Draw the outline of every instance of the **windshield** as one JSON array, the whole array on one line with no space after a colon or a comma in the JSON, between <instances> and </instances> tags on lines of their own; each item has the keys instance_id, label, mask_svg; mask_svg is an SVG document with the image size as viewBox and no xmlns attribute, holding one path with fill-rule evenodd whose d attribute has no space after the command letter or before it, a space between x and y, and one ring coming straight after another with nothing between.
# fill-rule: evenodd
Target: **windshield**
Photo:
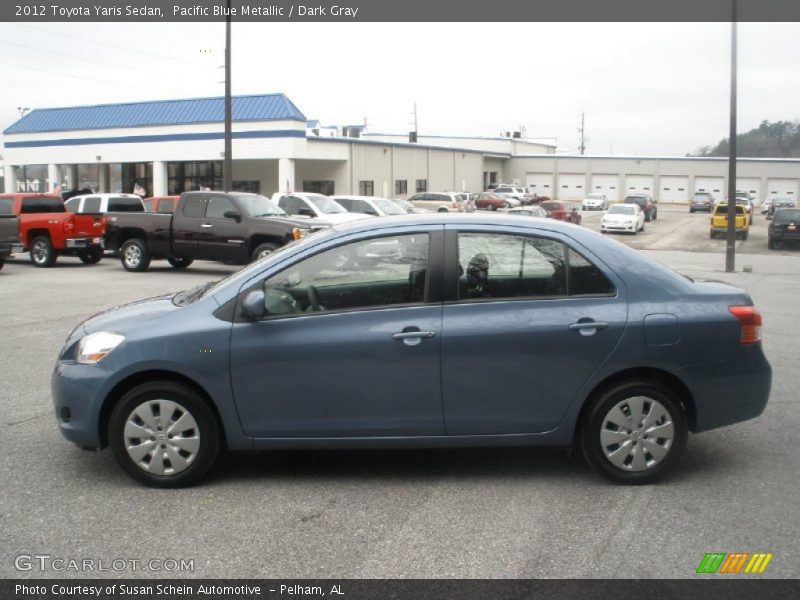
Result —
<instances>
[{"instance_id":1,"label":"windshield","mask_svg":"<svg viewBox=\"0 0 800 600\"><path fill-rule=\"evenodd\" d=\"M280 216L288 216L278 205L262 195L250 194L230 194L235 197L246 214L251 217Z\"/></svg>"},{"instance_id":2,"label":"windshield","mask_svg":"<svg viewBox=\"0 0 800 600\"><path fill-rule=\"evenodd\" d=\"M800 222L800 210L794 209L782 209L775 212L774 217L774 222L777 223Z\"/></svg>"},{"instance_id":3,"label":"windshield","mask_svg":"<svg viewBox=\"0 0 800 600\"><path fill-rule=\"evenodd\" d=\"M375 198L373 201L382 211L388 215L403 215L407 213L393 202L391 200L379 198Z\"/></svg>"},{"instance_id":4,"label":"windshield","mask_svg":"<svg viewBox=\"0 0 800 600\"><path fill-rule=\"evenodd\" d=\"M591 194L589 194L587 198L590 199L597 199L601 200L603 198L603 194L593 193Z\"/></svg>"},{"instance_id":5,"label":"windshield","mask_svg":"<svg viewBox=\"0 0 800 600\"><path fill-rule=\"evenodd\" d=\"M643 206L646 204L647 200L645 197L641 196L630 196L625 199L626 204L627 203L635 203L641 205L639 206Z\"/></svg>"},{"instance_id":6,"label":"windshield","mask_svg":"<svg viewBox=\"0 0 800 600\"><path fill-rule=\"evenodd\" d=\"M607 214L635 215L635 206L627 206L623 204L618 204L610 207Z\"/></svg>"},{"instance_id":7,"label":"windshield","mask_svg":"<svg viewBox=\"0 0 800 600\"><path fill-rule=\"evenodd\" d=\"M211 281L178 293L174 295L172 301L175 306L185 306L195 302L204 296L206 292L212 288L217 282Z\"/></svg>"},{"instance_id":8,"label":"windshield","mask_svg":"<svg viewBox=\"0 0 800 600\"><path fill-rule=\"evenodd\" d=\"M316 208L325 214L331 214L346 213L347 211L339 204L326 196L317 194L307 194L308 200L312 202Z\"/></svg>"}]
</instances>

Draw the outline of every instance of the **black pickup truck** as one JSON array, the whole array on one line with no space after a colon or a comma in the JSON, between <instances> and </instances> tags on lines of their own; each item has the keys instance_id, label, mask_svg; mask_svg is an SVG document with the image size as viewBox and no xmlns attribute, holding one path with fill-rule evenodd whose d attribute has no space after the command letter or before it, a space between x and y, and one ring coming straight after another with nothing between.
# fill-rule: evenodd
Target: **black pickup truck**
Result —
<instances>
[{"instance_id":1,"label":"black pickup truck","mask_svg":"<svg viewBox=\"0 0 800 600\"><path fill-rule=\"evenodd\" d=\"M242 264L255 260L290 242L320 229L328 228L328 223L301 217L288 217L285 212L268 198L258 194L232 192L200 191L182 193L173 214L141 213L114 213L107 215L105 249L119 252L122 264L128 271L145 271L153 259L165 258L175 268L185 268L196 259Z\"/></svg>"},{"instance_id":2,"label":"black pickup truck","mask_svg":"<svg viewBox=\"0 0 800 600\"><path fill-rule=\"evenodd\" d=\"M14 252L22 252L22 247L19 236L19 219L14 215L0 214L0 270L4 265L5 259Z\"/></svg>"}]
</instances>

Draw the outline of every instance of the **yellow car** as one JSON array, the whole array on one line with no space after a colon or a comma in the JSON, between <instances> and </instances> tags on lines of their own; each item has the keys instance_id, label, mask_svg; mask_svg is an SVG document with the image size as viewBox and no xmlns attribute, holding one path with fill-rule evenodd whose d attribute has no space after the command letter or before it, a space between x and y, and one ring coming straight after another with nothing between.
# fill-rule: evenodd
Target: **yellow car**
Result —
<instances>
[{"instance_id":1,"label":"yellow car","mask_svg":"<svg viewBox=\"0 0 800 600\"><path fill-rule=\"evenodd\" d=\"M714 209L711 217L710 238L713 239L719 235L723 237L727 235L728 220L727 216L728 208L728 204L718 204ZM751 220L749 212L746 206L738 204L736 206L735 228L737 236L744 240L748 238L749 229Z\"/></svg>"}]
</instances>

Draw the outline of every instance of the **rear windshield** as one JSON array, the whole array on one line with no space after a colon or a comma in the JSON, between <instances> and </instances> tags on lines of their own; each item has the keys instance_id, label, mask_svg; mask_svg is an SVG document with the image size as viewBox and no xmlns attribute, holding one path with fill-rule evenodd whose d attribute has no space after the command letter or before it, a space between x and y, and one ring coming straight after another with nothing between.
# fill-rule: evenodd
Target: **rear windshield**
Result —
<instances>
[{"instance_id":1,"label":"rear windshield","mask_svg":"<svg viewBox=\"0 0 800 600\"><path fill-rule=\"evenodd\" d=\"M118 197L110 197L108 201L108 212L144 212L144 207L141 199L136 198Z\"/></svg>"},{"instance_id":2,"label":"rear windshield","mask_svg":"<svg viewBox=\"0 0 800 600\"><path fill-rule=\"evenodd\" d=\"M774 223L800 222L800 210L794 209L782 209L775 212L774 217Z\"/></svg>"},{"instance_id":3,"label":"rear windshield","mask_svg":"<svg viewBox=\"0 0 800 600\"><path fill-rule=\"evenodd\" d=\"M546 202L539 205L543 208L550 211L554 210L558 210L562 209L562 207L559 203L555 202Z\"/></svg>"},{"instance_id":4,"label":"rear windshield","mask_svg":"<svg viewBox=\"0 0 800 600\"><path fill-rule=\"evenodd\" d=\"M42 197L30 197L22 199L21 213L25 214L42 213L64 213L66 210L63 202L60 198L54 197L40 196Z\"/></svg>"},{"instance_id":5,"label":"rear windshield","mask_svg":"<svg viewBox=\"0 0 800 600\"><path fill-rule=\"evenodd\" d=\"M13 215L13 198L0 198L0 215Z\"/></svg>"}]
</instances>

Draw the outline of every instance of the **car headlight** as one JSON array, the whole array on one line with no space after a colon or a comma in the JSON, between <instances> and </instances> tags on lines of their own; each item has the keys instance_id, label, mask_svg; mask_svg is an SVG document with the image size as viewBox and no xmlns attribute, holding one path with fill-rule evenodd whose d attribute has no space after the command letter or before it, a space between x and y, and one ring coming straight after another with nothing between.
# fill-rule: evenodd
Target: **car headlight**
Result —
<instances>
[{"instance_id":1,"label":"car headlight","mask_svg":"<svg viewBox=\"0 0 800 600\"><path fill-rule=\"evenodd\" d=\"M97 364L106 356L124 341L125 337L120 334L110 332L100 331L88 335L81 339L78 345L76 355L76 362L83 364Z\"/></svg>"}]
</instances>

